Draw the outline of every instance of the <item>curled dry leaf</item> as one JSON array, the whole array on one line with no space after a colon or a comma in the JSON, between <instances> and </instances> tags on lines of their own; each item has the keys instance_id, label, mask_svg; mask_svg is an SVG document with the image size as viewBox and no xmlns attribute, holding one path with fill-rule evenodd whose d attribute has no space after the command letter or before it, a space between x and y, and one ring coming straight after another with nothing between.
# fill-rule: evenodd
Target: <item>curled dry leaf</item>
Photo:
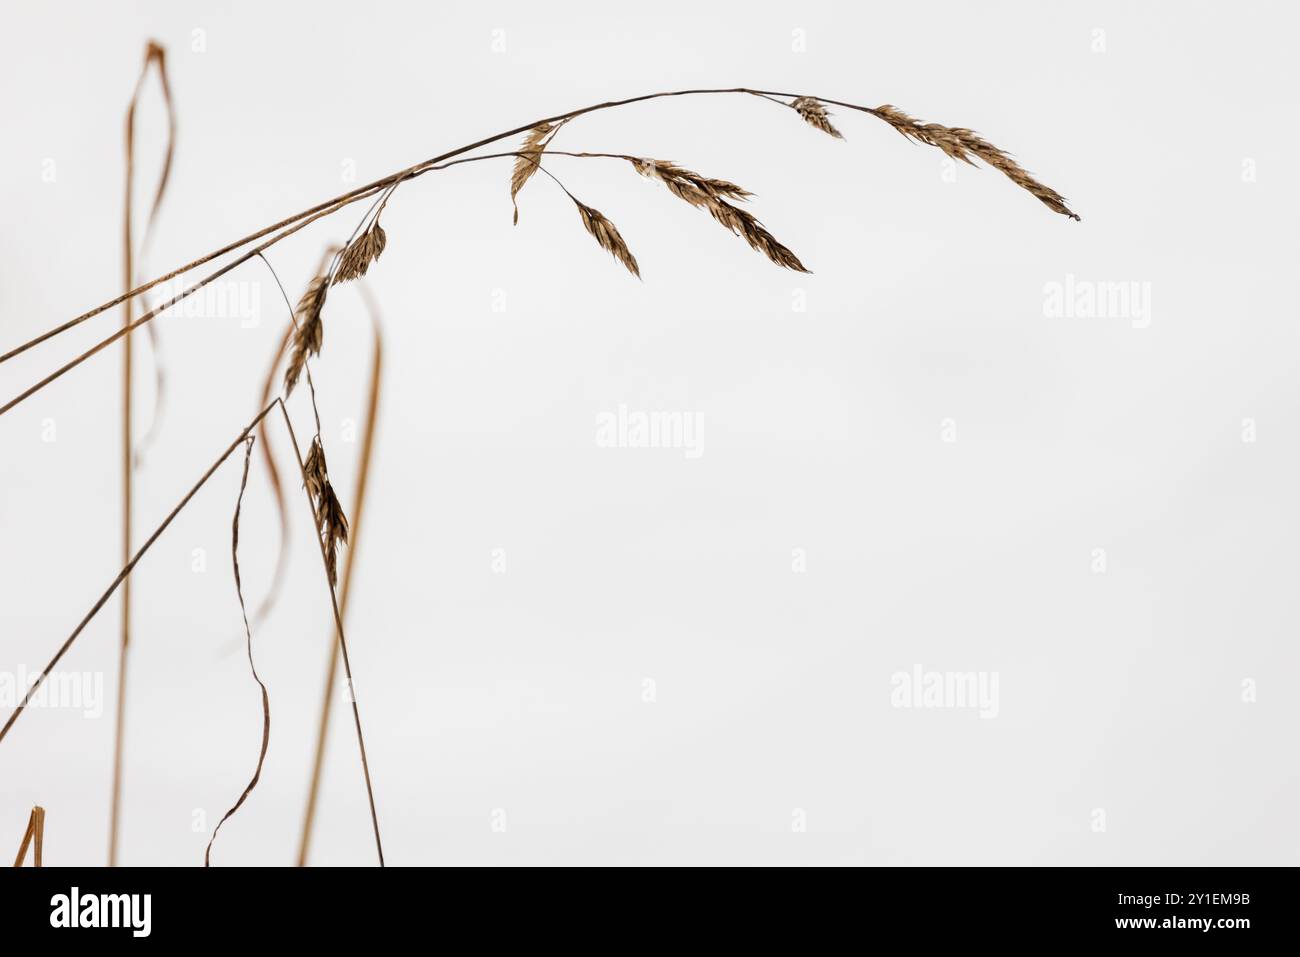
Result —
<instances>
[{"instance_id":1,"label":"curled dry leaf","mask_svg":"<svg viewBox=\"0 0 1300 957\"><path fill-rule=\"evenodd\" d=\"M1066 201L1059 193L1037 181L1005 153L969 129L947 127L934 123L924 124L887 103L875 109L874 114L886 121L906 138L941 149L949 156L973 166L972 154L1006 175L1014 183L1032 194L1053 211L1078 221L1080 217L1067 207Z\"/></svg>"},{"instance_id":2,"label":"curled dry leaf","mask_svg":"<svg viewBox=\"0 0 1300 957\"><path fill-rule=\"evenodd\" d=\"M753 194L730 182L703 177L669 162L635 158L632 162L635 169L643 175L661 180L672 193L695 207L707 209L715 219L734 234L741 236L756 250L762 253L778 266L800 272L809 272L794 253L774 238L752 214L729 203L726 199L744 200Z\"/></svg>"},{"instance_id":3,"label":"curled dry leaf","mask_svg":"<svg viewBox=\"0 0 1300 957\"><path fill-rule=\"evenodd\" d=\"M574 199L585 227L601 246L609 252L635 276L640 279L639 267L635 258L628 248L614 224L596 209L589 207Z\"/></svg>"},{"instance_id":4,"label":"curled dry leaf","mask_svg":"<svg viewBox=\"0 0 1300 957\"><path fill-rule=\"evenodd\" d=\"M799 97L790 104L807 123L837 139L843 139L842 134L831 124L828 113L824 105L814 97Z\"/></svg>"},{"instance_id":5,"label":"curled dry leaf","mask_svg":"<svg viewBox=\"0 0 1300 957\"><path fill-rule=\"evenodd\" d=\"M252 638L244 596L238 557L239 527L243 496L246 490L254 437L250 435L245 440L245 457L241 482L232 524L232 560L235 584L246 634L246 649L251 673L260 690L263 716L263 729L259 755L253 776L236 802L223 816L214 828L205 852L204 867L209 866L212 847L222 825L240 809L259 782L268 748L271 725L268 689L256 671L252 651Z\"/></svg>"},{"instance_id":6,"label":"curled dry leaf","mask_svg":"<svg viewBox=\"0 0 1300 957\"><path fill-rule=\"evenodd\" d=\"M295 326L292 353L285 372L285 396L289 395L298 381L309 355L319 355L323 342L323 326L321 314L328 290L327 276L318 276L312 280L295 309Z\"/></svg>"},{"instance_id":7,"label":"curled dry leaf","mask_svg":"<svg viewBox=\"0 0 1300 957\"><path fill-rule=\"evenodd\" d=\"M544 148L543 142L553 128L549 123L542 123L530 130L526 136L514 164L511 180L511 197L514 208L514 224L517 225L519 216L516 198L522 188L538 169L541 155Z\"/></svg>"},{"instance_id":8,"label":"curled dry leaf","mask_svg":"<svg viewBox=\"0 0 1300 957\"><path fill-rule=\"evenodd\" d=\"M332 281L333 285L352 280L365 276L370 264L379 258L386 247L386 234L377 216L367 230L350 243L341 254L338 268Z\"/></svg>"}]
</instances>

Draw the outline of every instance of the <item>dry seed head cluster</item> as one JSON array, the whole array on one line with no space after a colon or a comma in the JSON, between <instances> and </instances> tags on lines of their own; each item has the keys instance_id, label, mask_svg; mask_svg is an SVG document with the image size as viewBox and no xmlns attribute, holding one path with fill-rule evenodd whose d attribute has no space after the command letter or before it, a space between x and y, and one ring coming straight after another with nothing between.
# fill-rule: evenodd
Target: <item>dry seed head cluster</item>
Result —
<instances>
[{"instance_id":1,"label":"dry seed head cluster","mask_svg":"<svg viewBox=\"0 0 1300 957\"><path fill-rule=\"evenodd\" d=\"M386 234L376 217L370 227L347 246L340 257L339 264L332 281L334 285L365 276L370 264L379 258L386 247Z\"/></svg>"},{"instance_id":2,"label":"dry seed head cluster","mask_svg":"<svg viewBox=\"0 0 1300 957\"><path fill-rule=\"evenodd\" d=\"M294 312L295 328L292 353L285 374L285 396L289 395L298 381L309 355L319 355L323 341L323 326L321 314L329 286L326 276L318 276L309 283Z\"/></svg>"},{"instance_id":3,"label":"dry seed head cluster","mask_svg":"<svg viewBox=\"0 0 1300 957\"><path fill-rule=\"evenodd\" d=\"M947 127L934 123L924 124L889 104L875 108L874 114L887 122L905 137L941 149L949 156L974 166L970 156L974 155L990 166L1000 171L1017 185L1031 193L1052 210L1077 221L1081 218L1067 207L1066 201L1059 193L1037 181L1005 153L969 129Z\"/></svg>"},{"instance_id":4,"label":"dry seed head cluster","mask_svg":"<svg viewBox=\"0 0 1300 957\"><path fill-rule=\"evenodd\" d=\"M666 161L635 159L633 163L634 168L643 175L661 180L672 193L695 207L708 210L715 219L734 234L739 235L778 266L800 272L809 272L792 251L782 244L749 212L726 201L727 198L743 201L753 194L727 181L707 178Z\"/></svg>"},{"instance_id":5,"label":"dry seed head cluster","mask_svg":"<svg viewBox=\"0 0 1300 957\"><path fill-rule=\"evenodd\" d=\"M843 139L842 134L831 124L828 113L823 104L815 98L809 97L799 97L790 104L807 123L837 139Z\"/></svg>"},{"instance_id":6,"label":"dry seed head cluster","mask_svg":"<svg viewBox=\"0 0 1300 957\"><path fill-rule=\"evenodd\" d=\"M511 180L511 198L514 209L514 225L518 223L518 208L516 198L522 188L538 169L544 141L553 128L550 124L542 123L530 130L525 138L520 151L515 160Z\"/></svg>"},{"instance_id":7,"label":"dry seed head cluster","mask_svg":"<svg viewBox=\"0 0 1300 957\"><path fill-rule=\"evenodd\" d=\"M608 251L634 275L640 279L639 265L625 243L615 225L595 209L585 205L574 199L586 230L596 239L600 246Z\"/></svg>"},{"instance_id":8,"label":"dry seed head cluster","mask_svg":"<svg viewBox=\"0 0 1300 957\"><path fill-rule=\"evenodd\" d=\"M319 436L314 439L304 465L304 483L314 506L318 533L325 548L328 575L331 586L337 584L337 558L339 545L347 543L348 527L346 516L329 479L323 448Z\"/></svg>"},{"instance_id":9,"label":"dry seed head cluster","mask_svg":"<svg viewBox=\"0 0 1300 957\"><path fill-rule=\"evenodd\" d=\"M646 177L662 181L670 191L693 206L706 207L710 200L725 199L744 201L751 197L752 193L728 181L705 177L680 167L670 161L641 158L634 158L630 161L637 172Z\"/></svg>"}]
</instances>

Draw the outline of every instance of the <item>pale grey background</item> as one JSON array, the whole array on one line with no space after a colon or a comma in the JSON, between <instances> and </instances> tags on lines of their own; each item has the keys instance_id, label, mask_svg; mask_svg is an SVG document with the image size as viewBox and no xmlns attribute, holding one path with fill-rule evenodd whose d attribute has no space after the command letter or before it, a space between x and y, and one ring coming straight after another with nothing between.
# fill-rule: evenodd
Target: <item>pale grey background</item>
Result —
<instances>
[{"instance_id":1,"label":"pale grey background","mask_svg":"<svg viewBox=\"0 0 1300 957\"><path fill-rule=\"evenodd\" d=\"M610 97L697 86L749 85L900 107L926 120L975 127L1071 199L1084 222L1057 217L992 171L946 166L869 116L836 111L847 143L832 141L770 103L738 96L663 101L581 119L562 133L564 147L649 153L750 187L758 214L817 274L786 274L622 164L555 159L570 189L615 220L642 263L639 284L596 247L555 185L538 177L525 190L521 226L511 229L507 163L473 165L408 184L385 213L390 248L371 276L387 320L388 379L350 636L389 859L391 863L1296 864L1299 460L1294 11L1285 3L733 3L674 10L643 4L187 3L25 5L7 11L0 43L0 346L9 347L119 291L123 113L149 35L167 45L181 122L174 177L148 276L344 190L349 160L361 183L492 132ZM256 753L261 713L243 655L227 550L239 465L230 462L150 554L138 572L123 862L200 864L207 835L190 830L194 808L214 822L245 785ZM40 666L117 571L117 350L91 361L0 420L0 669ZM139 535L146 534L250 416L284 313L266 271L247 266L235 278L258 283L262 323L183 317L161 323L171 388L161 434L140 475ZM311 532L295 499L294 567L282 608L254 637L275 723L263 783L218 840L216 862L289 864L295 851L329 628ZM32 802L48 808L47 864L105 860L112 709L96 722L67 711L31 711L0 747L0 847L19 838ZM357 292L341 288L328 306L325 354L316 366L332 472L350 502L356 449L341 432L361 412L369 346ZM351 727L337 710L315 862L370 864L374 855ZM891 709L889 675L914 666L1000 673L1000 715ZM618 406L702 414L705 453L597 448L595 417ZM1151 283L1153 320L1046 318L1043 286L1066 278ZM243 558L250 599L264 593L277 532L263 471L255 470L246 501ZM116 312L0 368L5 400L117 325ZM271 257L296 297L325 243L347 236L357 208L286 241ZM81 637L63 666L115 675L116 604ZM141 113L142 195L156 172L162 110L153 86ZM140 417L150 417L149 354L141 345ZM207 572L191 571L193 549L207 549Z\"/></svg>"}]
</instances>

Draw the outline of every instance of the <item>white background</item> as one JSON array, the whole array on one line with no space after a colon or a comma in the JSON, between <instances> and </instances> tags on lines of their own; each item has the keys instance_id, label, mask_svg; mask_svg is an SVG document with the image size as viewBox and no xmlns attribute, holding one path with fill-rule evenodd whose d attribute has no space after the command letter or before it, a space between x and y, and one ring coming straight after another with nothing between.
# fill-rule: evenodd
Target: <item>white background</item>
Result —
<instances>
[{"instance_id":1,"label":"white background","mask_svg":"<svg viewBox=\"0 0 1300 957\"><path fill-rule=\"evenodd\" d=\"M1285 3L703 4L680 10L645 4L181 3L25 5L8 11L0 46L0 346L7 349L119 292L123 115L148 36L166 45L181 123L172 184L145 272L150 277L323 199L479 137L604 99L699 86L747 85L899 107L925 120L975 128L1068 197L1084 222L1058 217L992 170L952 167L869 116L836 109L837 143L770 102L742 96L680 98L596 114L567 126L556 147L648 154L748 186L756 213L816 274L785 273L621 162L554 158L549 168L616 223L642 264L639 284L593 243L564 194L542 176L527 185L512 229L507 160L468 165L404 185L384 213L390 244L369 282L385 313L387 378L349 635L389 863L1297 864L1297 484L1300 478L1293 12ZM198 865L208 835L191 829L196 808L213 824L250 777L262 724L229 569L229 530L240 466L232 459L149 554L136 575L122 862ZM118 349L98 356L0 419L0 669L40 668L118 570ZM261 323L185 316L159 322L169 387L159 435L138 477L137 537L147 534L250 417L286 317L268 272L249 264L233 277L258 286ZM271 694L273 733L262 783L216 842L215 864L293 862L331 629L304 503L293 498L293 569L280 608L255 634L255 654ZM31 710L0 746L0 845L20 838L31 803L47 807L47 864L105 861L113 724L111 700L97 721L70 710ZM371 346L357 291L340 287L326 309L325 353L315 366L332 472L350 508L357 446L344 441L345 420L361 416ZM349 714L336 708L313 863L371 864L374 850ZM891 708L890 675L915 667L999 673L999 714ZM704 451L598 448L596 416L619 406L701 415ZM1152 321L1045 316L1045 286L1066 280L1150 283ZM263 469L251 476L240 553L250 602L265 593L279 536ZM117 326L115 311L0 367L4 401ZM278 245L270 257L296 298L326 243L347 238L359 205ZM84 633L61 666L116 681L116 601ZM139 117L142 206L157 170L164 113L152 79ZM149 349L140 339L139 418L153 416ZM303 431L310 417L300 389L291 406Z\"/></svg>"}]
</instances>

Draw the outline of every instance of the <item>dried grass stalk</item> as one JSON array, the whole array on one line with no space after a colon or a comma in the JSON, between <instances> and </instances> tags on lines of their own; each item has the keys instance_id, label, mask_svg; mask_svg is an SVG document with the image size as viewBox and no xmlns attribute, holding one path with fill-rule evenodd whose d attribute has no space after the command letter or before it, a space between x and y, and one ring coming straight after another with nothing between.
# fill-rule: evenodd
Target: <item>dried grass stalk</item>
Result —
<instances>
[{"instance_id":1,"label":"dried grass stalk","mask_svg":"<svg viewBox=\"0 0 1300 957\"><path fill-rule=\"evenodd\" d=\"M157 214L167 186L173 157L175 116L163 47L151 39L146 46L144 61L127 111L125 140L126 154L126 172L123 211L124 286L127 294L135 284L135 249L132 218L135 170L135 119L145 80L152 66L156 67L168 114L169 124L167 148L140 249L141 255L149 244ZM134 343L128 332L133 325L134 301L126 297L124 304L122 327L125 333L121 398L122 442L121 450L122 486L122 561L129 560L132 544L132 521L134 497L133 473L136 458L133 407L134 385ZM117 860L123 768L128 655L132 620L131 584L124 582L120 616L120 641L112 784L110 807L108 865L116 867ZM156 332L151 325L149 334L154 346L155 380L157 387L155 414L161 409L163 398L163 377L158 359Z\"/></svg>"},{"instance_id":2,"label":"dried grass stalk","mask_svg":"<svg viewBox=\"0 0 1300 957\"><path fill-rule=\"evenodd\" d=\"M262 442L263 455L276 509L279 529L279 544L271 582L253 617L253 621L260 624L266 617L277 602L287 568L288 558L289 528L284 488L278 468L275 463L267 424L264 419L259 425L259 436ZM294 326L291 320L282 338L263 383L260 405L264 408L270 401L275 385L279 364L293 341Z\"/></svg>"},{"instance_id":3,"label":"dried grass stalk","mask_svg":"<svg viewBox=\"0 0 1300 957\"><path fill-rule=\"evenodd\" d=\"M285 372L285 397L291 393L301 374L309 355L319 355L323 342L323 327L321 313L329 287L327 276L322 275L313 279L295 309L295 330L291 357Z\"/></svg>"},{"instance_id":4,"label":"dried grass stalk","mask_svg":"<svg viewBox=\"0 0 1300 957\"><path fill-rule=\"evenodd\" d=\"M34 806L29 817L29 821L23 837L13 866L17 868L24 864L29 846L34 844L33 855L33 867L43 867L43 845L45 810L39 806Z\"/></svg>"},{"instance_id":5,"label":"dried grass stalk","mask_svg":"<svg viewBox=\"0 0 1300 957\"><path fill-rule=\"evenodd\" d=\"M338 644L349 691L354 688L353 677L347 643L328 554L323 540L318 540L327 582L338 640ZM351 704L376 845L380 867L384 866L384 858L370 773L356 695L349 693ZM281 399L278 404L294 450L295 457L304 481L304 487L307 483L305 464L296 435L285 405ZM315 520L319 513L318 506L308 497L307 503ZM344 521L342 532L346 537L346 525ZM341 517L341 508L337 511Z\"/></svg>"},{"instance_id":6,"label":"dried grass stalk","mask_svg":"<svg viewBox=\"0 0 1300 957\"><path fill-rule=\"evenodd\" d=\"M380 309L364 282L357 285L370 317L373 336L373 351L366 413L348 531L348 550L343 565L338 592L338 607L341 620L346 620L357 558L376 432L383 377L383 339ZM340 645L331 633L329 662L322 694L315 753L302 826L297 862L298 866L306 866L308 859L333 704L336 697L336 682Z\"/></svg>"},{"instance_id":7,"label":"dried grass stalk","mask_svg":"<svg viewBox=\"0 0 1300 957\"><path fill-rule=\"evenodd\" d=\"M544 147L543 142L547 136L555 127L548 123L541 123L530 130L526 136L514 164L511 180L511 197L514 210L513 223L517 225L519 216L516 197L525 184L536 172L539 167L540 159Z\"/></svg>"},{"instance_id":8,"label":"dried grass stalk","mask_svg":"<svg viewBox=\"0 0 1300 957\"><path fill-rule=\"evenodd\" d=\"M581 116L657 99L690 95L735 94L760 97L787 105L782 98L800 99L804 94L739 87L664 91L594 104L498 133L447 151L309 208L224 245L49 329L0 355L0 364L165 282L280 231L257 247L259 251L270 247L313 221L401 182L435 170L444 169L471 151L549 124L554 129ZM126 333L121 331L0 407L0 416ZM256 253L249 251L175 297L164 308L172 305L249 259ZM903 115L891 107L874 108L813 97L821 101L886 118L884 110ZM152 311L133 325L143 325L155 318Z\"/></svg>"},{"instance_id":9,"label":"dried grass stalk","mask_svg":"<svg viewBox=\"0 0 1300 957\"><path fill-rule=\"evenodd\" d=\"M349 244L342 253L337 270L332 281L333 285L352 280L365 276L370 264L379 258L386 247L386 234L376 215L369 228Z\"/></svg>"},{"instance_id":10,"label":"dried grass stalk","mask_svg":"<svg viewBox=\"0 0 1300 957\"><path fill-rule=\"evenodd\" d=\"M615 225L596 209L586 206L575 198L575 202L585 227L601 246L609 252L635 276L641 278L637 261L626 245Z\"/></svg>"},{"instance_id":11,"label":"dried grass stalk","mask_svg":"<svg viewBox=\"0 0 1300 957\"><path fill-rule=\"evenodd\" d=\"M942 150L949 156L973 166L972 155L1006 175L1014 183L1029 192L1054 211L1078 222L1081 218L1067 207L1066 201L1059 193L1037 181L1004 152L969 129L947 127L934 123L924 124L891 105L886 104L876 108L873 112L888 123L905 137Z\"/></svg>"},{"instance_id":12,"label":"dried grass stalk","mask_svg":"<svg viewBox=\"0 0 1300 957\"><path fill-rule=\"evenodd\" d=\"M283 401L277 398L262 409L188 491L148 537L93 605L56 651L0 729L1 743L18 719L27 709L38 692L60 661L125 580L129 577L146 553L225 461L272 410L278 406L283 410Z\"/></svg>"},{"instance_id":13,"label":"dried grass stalk","mask_svg":"<svg viewBox=\"0 0 1300 957\"><path fill-rule=\"evenodd\" d=\"M831 124L828 113L824 105L815 98L806 96L795 99L791 105L807 123L837 139L844 139L843 135Z\"/></svg>"}]
</instances>

